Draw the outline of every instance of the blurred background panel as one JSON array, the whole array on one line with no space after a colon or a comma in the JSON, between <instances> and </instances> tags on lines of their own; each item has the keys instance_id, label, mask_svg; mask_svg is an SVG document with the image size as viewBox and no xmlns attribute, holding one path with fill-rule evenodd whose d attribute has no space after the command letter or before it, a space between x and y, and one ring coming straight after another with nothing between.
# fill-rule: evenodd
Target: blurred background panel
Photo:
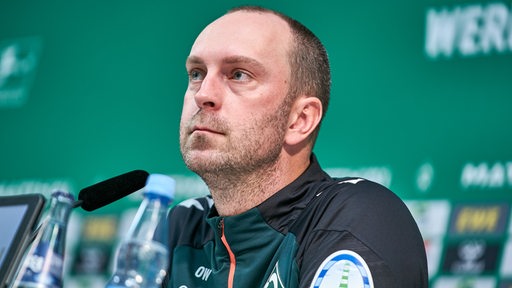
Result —
<instances>
[{"instance_id":1,"label":"blurred background panel","mask_svg":"<svg viewBox=\"0 0 512 288\"><path fill-rule=\"evenodd\" d=\"M276 9L297 19L310 28L325 44L331 61L333 81L331 102L315 151L322 165L334 176L363 176L387 186L405 200L422 230L428 253L432 287L511 287L512 271L511 226L512 172L512 8L508 1L429 0L425 1L273 1L124 1L0 0L0 195L39 193L49 196L54 190L65 190L77 195L80 189L111 177L136 169L172 175L177 181L177 202L208 192L199 178L187 170L181 158L178 138L182 99L188 82L184 63L194 39L203 27L233 6L251 3ZM116 242L142 199L138 192L125 199L90 213L76 210L70 224L67 287L102 287L111 270L111 261Z\"/></svg>"}]
</instances>

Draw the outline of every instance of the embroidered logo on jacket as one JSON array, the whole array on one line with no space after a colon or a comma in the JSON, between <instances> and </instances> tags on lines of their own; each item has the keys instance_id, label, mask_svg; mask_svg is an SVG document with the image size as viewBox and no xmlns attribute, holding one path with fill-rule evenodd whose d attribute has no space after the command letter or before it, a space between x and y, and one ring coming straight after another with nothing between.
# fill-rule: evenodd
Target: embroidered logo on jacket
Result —
<instances>
[{"instance_id":1,"label":"embroidered logo on jacket","mask_svg":"<svg viewBox=\"0 0 512 288\"><path fill-rule=\"evenodd\" d=\"M263 287L266 288L284 288L284 286L281 279L279 274L279 270L278 266L279 264L279 260L275 265L273 269L271 274Z\"/></svg>"},{"instance_id":2,"label":"embroidered logo on jacket","mask_svg":"<svg viewBox=\"0 0 512 288\"><path fill-rule=\"evenodd\" d=\"M373 288L373 280L369 269L363 258L358 254L349 250L340 250L328 256L319 267L314 277L310 287L313 288L329 288L333 287L348 288Z\"/></svg>"}]
</instances>

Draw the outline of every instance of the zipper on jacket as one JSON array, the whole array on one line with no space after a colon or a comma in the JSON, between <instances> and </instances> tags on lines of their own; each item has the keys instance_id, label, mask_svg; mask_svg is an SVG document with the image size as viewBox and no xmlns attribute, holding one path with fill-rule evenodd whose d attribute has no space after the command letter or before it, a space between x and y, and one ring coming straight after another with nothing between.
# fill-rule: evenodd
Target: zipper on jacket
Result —
<instances>
[{"instance_id":1,"label":"zipper on jacket","mask_svg":"<svg viewBox=\"0 0 512 288\"><path fill-rule=\"evenodd\" d=\"M228 277L228 288L233 288L234 276L236 265L236 260L234 255L228 243L224 233L224 219L221 219L219 223L219 227L221 234L221 239L228 253L230 261L230 265Z\"/></svg>"}]
</instances>

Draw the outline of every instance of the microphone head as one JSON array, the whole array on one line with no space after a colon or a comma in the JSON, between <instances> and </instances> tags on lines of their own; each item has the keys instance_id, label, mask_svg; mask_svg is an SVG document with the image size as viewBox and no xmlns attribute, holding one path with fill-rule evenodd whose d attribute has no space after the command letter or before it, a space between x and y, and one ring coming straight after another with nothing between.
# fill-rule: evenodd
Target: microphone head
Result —
<instances>
[{"instance_id":1,"label":"microphone head","mask_svg":"<svg viewBox=\"0 0 512 288\"><path fill-rule=\"evenodd\" d=\"M90 186L83 189L79 192L78 201L81 202L81 207L87 211L92 211L116 201L134 192L141 189L145 186L149 173L143 170L136 170L114 177Z\"/></svg>"}]
</instances>

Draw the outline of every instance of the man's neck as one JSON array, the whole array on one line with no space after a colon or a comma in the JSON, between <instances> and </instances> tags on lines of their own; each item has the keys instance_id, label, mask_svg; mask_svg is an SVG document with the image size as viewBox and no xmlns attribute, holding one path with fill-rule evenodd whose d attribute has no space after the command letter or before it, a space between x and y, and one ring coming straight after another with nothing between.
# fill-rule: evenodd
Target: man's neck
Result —
<instances>
[{"instance_id":1,"label":"man's neck","mask_svg":"<svg viewBox=\"0 0 512 288\"><path fill-rule=\"evenodd\" d=\"M260 204L300 176L309 165L309 161L298 163L283 163L283 161L278 161L270 166L263 167L257 171L242 174L238 173L234 173L222 174L222 176L217 175L202 175L203 179L206 183L214 200L215 206L220 216L228 216L240 214Z\"/></svg>"}]
</instances>

